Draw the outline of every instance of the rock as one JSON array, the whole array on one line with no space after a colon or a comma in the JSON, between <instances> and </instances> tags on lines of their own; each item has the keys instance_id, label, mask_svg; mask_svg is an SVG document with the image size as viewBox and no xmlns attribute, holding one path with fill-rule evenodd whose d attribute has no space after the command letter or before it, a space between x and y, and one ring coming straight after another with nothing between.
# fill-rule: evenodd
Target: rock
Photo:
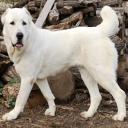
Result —
<instances>
[{"instance_id":1,"label":"rock","mask_svg":"<svg viewBox=\"0 0 128 128\"><path fill-rule=\"evenodd\" d=\"M48 80L52 91L56 98L60 100L66 100L71 97L74 92L75 87L74 82L74 80L71 72L70 71L66 71L64 72L59 74L54 77L49 77Z\"/></svg>"}]
</instances>

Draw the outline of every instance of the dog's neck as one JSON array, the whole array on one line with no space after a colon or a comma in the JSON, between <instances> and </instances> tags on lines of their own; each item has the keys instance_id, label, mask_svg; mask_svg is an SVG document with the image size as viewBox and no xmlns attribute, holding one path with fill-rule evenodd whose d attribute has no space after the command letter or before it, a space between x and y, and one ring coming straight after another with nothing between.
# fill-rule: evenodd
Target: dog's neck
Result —
<instances>
[{"instance_id":1,"label":"dog's neck","mask_svg":"<svg viewBox=\"0 0 128 128\"><path fill-rule=\"evenodd\" d=\"M17 64L20 60L22 56L24 49L18 49L15 47L11 46L9 49L7 46L7 50L10 58L14 63L15 64Z\"/></svg>"}]
</instances>

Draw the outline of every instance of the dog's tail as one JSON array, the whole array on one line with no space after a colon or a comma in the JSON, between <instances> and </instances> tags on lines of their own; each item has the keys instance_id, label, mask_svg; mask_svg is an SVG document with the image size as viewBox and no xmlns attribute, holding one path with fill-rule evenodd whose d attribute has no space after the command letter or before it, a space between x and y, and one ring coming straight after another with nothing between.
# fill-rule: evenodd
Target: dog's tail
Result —
<instances>
[{"instance_id":1,"label":"dog's tail","mask_svg":"<svg viewBox=\"0 0 128 128\"><path fill-rule=\"evenodd\" d=\"M116 13L112 8L108 6L104 6L101 11L100 14L102 18L102 20L103 20L101 24L96 27L101 31L101 32L107 36L111 36L115 34L119 31L119 22L118 17Z\"/></svg>"}]
</instances>

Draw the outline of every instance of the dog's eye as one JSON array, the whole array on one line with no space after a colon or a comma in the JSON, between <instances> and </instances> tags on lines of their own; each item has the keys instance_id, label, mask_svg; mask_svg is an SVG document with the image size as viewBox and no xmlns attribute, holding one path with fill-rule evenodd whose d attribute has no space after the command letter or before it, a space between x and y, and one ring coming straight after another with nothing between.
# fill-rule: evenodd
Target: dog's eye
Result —
<instances>
[{"instance_id":1,"label":"dog's eye","mask_svg":"<svg viewBox=\"0 0 128 128\"><path fill-rule=\"evenodd\" d=\"M13 21L9 23L12 25L15 25L15 22Z\"/></svg>"},{"instance_id":2,"label":"dog's eye","mask_svg":"<svg viewBox=\"0 0 128 128\"><path fill-rule=\"evenodd\" d=\"M24 20L22 23L23 25L27 25L27 24Z\"/></svg>"}]
</instances>

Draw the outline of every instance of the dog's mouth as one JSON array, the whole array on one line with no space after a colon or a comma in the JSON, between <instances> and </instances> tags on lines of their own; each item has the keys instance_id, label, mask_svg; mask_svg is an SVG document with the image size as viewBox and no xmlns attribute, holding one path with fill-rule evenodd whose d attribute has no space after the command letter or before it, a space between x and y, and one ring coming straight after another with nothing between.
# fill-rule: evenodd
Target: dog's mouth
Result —
<instances>
[{"instance_id":1,"label":"dog's mouth","mask_svg":"<svg viewBox=\"0 0 128 128\"><path fill-rule=\"evenodd\" d=\"M19 42L15 43L17 44L13 44L13 47L19 48L18 49L23 47L23 43Z\"/></svg>"}]
</instances>

